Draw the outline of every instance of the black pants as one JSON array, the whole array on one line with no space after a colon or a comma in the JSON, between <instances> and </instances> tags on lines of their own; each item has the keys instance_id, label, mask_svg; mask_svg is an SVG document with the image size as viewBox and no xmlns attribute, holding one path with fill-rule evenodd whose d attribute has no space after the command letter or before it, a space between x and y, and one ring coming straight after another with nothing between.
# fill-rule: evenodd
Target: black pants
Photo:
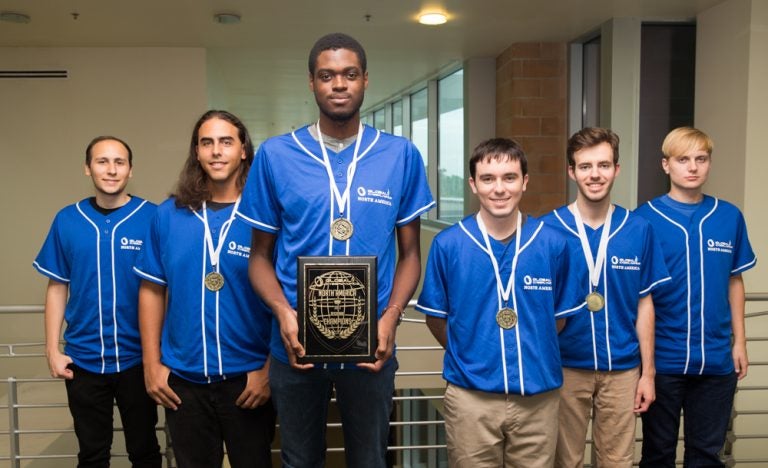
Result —
<instances>
[{"instance_id":1,"label":"black pants","mask_svg":"<svg viewBox=\"0 0 768 468\"><path fill-rule=\"evenodd\" d=\"M235 402L246 386L247 376L243 375L222 381L208 384L197 384L171 374L169 378L169 385L182 401L176 411L166 409L166 419L176 460L179 468L213 468L222 466L223 454L223 445L226 445L228 459L232 468L260 467L271 467L271 443L274 436L276 415L271 401L252 410L239 408Z\"/></svg>"},{"instance_id":2,"label":"black pants","mask_svg":"<svg viewBox=\"0 0 768 468\"><path fill-rule=\"evenodd\" d=\"M116 400L122 422L129 459L134 467L159 468L162 464L160 452L155 430L158 418L156 404L146 393L143 374L143 367L140 365L119 373L103 374L95 374L71 364L75 378L66 381L66 385L69 408L73 418L75 431L79 443L78 468L110 467L110 450L113 438L113 405Z\"/></svg>"}]
</instances>

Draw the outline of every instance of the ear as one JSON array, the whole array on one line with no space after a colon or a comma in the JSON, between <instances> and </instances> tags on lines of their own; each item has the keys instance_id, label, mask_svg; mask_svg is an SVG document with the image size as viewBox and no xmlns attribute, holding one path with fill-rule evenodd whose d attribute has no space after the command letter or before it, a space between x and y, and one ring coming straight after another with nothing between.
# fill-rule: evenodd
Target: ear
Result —
<instances>
[{"instance_id":1,"label":"ear","mask_svg":"<svg viewBox=\"0 0 768 468\"><path fill-rule=\"evenodd\" d=\"M527 173L523 178L522 191L525 192L527 187L527 184L529 180L529 176Z\"/></svg>"},{"instance_id":2,"label":"ear","mask_svg":"<svg viewBox=\"0 0 768 468\"><path fill-rule=\"evenodd\" d=\"M368 72L366 71L363 76L364 84L364 89L367 90L368 82Z\"/></svg>"},{"instance_id":3,"label":"ear","mask_svg":"<svg viewBox=\"0 0 768 468\"><path fill-rule=\"evenodd\" d=\"M621 173L620 172L621 167L619 163L617 163L615 164L615 168L616 168L614 177L619 177L617 176Z\"/></svg>"},{"instance_id":4,"label":"ear","mask_svg":"<svg viewBox=\"0 0 768 468\"><path fill-rule=\"evenodd\" d=\"M576 181L575 170L574 166L568 165L567 170L568 175L571 180Z\"/></svg>"},{"instance_id":5,"label":"ear","mask_svg":"<svg viewBox=\"0 0 768 468\"><path fill-rule=\"evenodd\" d=\"M471 177L469 177L468 180L469 185L473 193L473 194L477 194L477 191L474 179Z\"/></svg>"},{"instance_id":6,"label":"ear","mask_svg":"<svg viewBox=\"0 0 768 468\"><path fill-rule=\"evenodd\" d=\"M84 167L84 171L85 175L89 177L92 175L91 172L90 168L88 164L85 164Z\"/></svg>"},{"instance_id":7,"label":"ear","mask_svg":"<svg viewBox=\"0 0 768 468\"><path fill-rule=\"evenodd\" d=\"M309 90L314 93L314 77L312 73L309 73Z\"/></svg>"},{"instance_id":8,"label":"ear","mask_svg":"<svg viewBox=\"0 0 768 468\"><path fill-rule=\"evenodd\" d=\"M668 175L669 175L669 162L667 158L662 158L661 161L662 168L664 172Z\"/></svg>"}]
</instances>

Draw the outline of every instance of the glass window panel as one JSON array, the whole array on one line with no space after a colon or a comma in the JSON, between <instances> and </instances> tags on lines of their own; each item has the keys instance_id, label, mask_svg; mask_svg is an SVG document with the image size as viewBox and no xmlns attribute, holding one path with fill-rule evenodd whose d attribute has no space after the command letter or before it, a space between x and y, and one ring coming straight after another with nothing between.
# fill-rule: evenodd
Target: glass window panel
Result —
<instances>
[{"instance_id":1,"label":"glass window panel","mask_svg":"<svg viewBox=\"0 0 768 468\"><path fill-rule=\"evenodd\" d=\"M378 129L384 131L386 130L386 122L385 111L382 107L381 109L375 111L373 115L373 126Z\"/></svg>"},{"instance_id":2,"label":"glass window panel","mask_svg":"<svg viewBox=\"0 0 768 468\"><path fill-rule=\"evenodd\" d=\"M464 129L463 106L463 70L460 70L438 81L438 210L438 219L450 222L457 222L463 217L464 205L464 164Z\"/></svg>"},{"instance_id":3,"label":"glass window panel","mask_svg":"<svg viewBox=\"0 0 768 468\"><path fill-rule=\"evenodd\" d=\"M392 133L397 136L403 136L403 105L401 100L392 103L392 123L393 127L392 129Z\"/></svg>"},{"instance_id":4,"label":"glass window panel","mask_svg":"<svg viewBox=\"0 0 768 468\"><path fill-rule=\"evenodd\" d=\"M411 140L420 152L424 162L425 168L427 167L428 149L428 93L426 87L410 96L411 102Z\"/></svg>"}]
</instances>

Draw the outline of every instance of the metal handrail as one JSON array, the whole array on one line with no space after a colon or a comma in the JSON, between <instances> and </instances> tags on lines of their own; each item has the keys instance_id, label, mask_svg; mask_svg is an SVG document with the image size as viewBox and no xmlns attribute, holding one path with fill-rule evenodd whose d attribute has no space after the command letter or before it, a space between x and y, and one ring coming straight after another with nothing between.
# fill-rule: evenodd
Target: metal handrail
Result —
<instances>
[{"instance_id":1,"label":"metal handrail","mask_svg":"<svg viewBox=\"0 0 768 468\"><path fill-rule=\"evenodd\" d=\"M22 429L19 425L19 409L29 410L57 408L67 408L67 403L18 403L18 384L50 382L60 382L60 379L46 378L16 379L12 377L8 380L8 404L0 406L0 410L8 410L9 424L9 431L0 431L0 436L9 436L9 456L0 456L0 460L10 460L12 468L20 466L20 462L26 460L67 459L76 458L76 454L45 454L25 455L20 453L20 440L22 436L45 434L62 434L75 432L72 428L46 429ZM37 358L46 356L44 352L18 352L26 348L43 347L44 342L0 343L0 359L19 358ZM43 313L44 309L42 305L23 305L21 306L0 306L0 316L10 315ZM445 425L442 419L428 419L417 421L392 421L391 426L396 428L419 427L437 427ZM438 444L393 445L387 448L394 452L429 450L445 450L446 445ZM445 396L441 393L436 395L396 396L392 399L396 402L419 401L423 402L440 401ZM419 345L415 346L397 346L400 353L441 352L443 347L435 345ZM728 441L731 445L738 440L768 440L768 434L736 434L730 430ZM417 371L397 371L396 377L412 377L416 376L433 377L441 375L440 370L421 370ZM753 464L768 463L768 458L752 458L736 459L731 452L727 455L729 467L735 464ZM748 415L768 415L768 409L744 410L734 408L733 417ZM768 391L768 385L743 385L739 384L738 392ZM768 293L751 293L746 295L747 301L768 301ZM748 312L744 317L751 318L768 315L768 311ZM768 342L768 336L748 337L749 342ZM172 450L164 450L168 465L173 467ZM426 320L406 317L405 322L415 324L423 324ZM768 361L751 361L749 366L767 366ZM343 452L343 447L329 447L326 451L334 453ZM340 428L342 423L334 422L328 424L328 428ZM126 453L113 453L113 457L127 457ZM412 300L407 307L412 308L416 303ZM121 431L122 427L116 427L114 431ZM7 354L2 353L3 348L7 349ZM335 397L330 400L335 403ZM586 442L591 445L591 439Z\"/></svg>"}]
</instances>

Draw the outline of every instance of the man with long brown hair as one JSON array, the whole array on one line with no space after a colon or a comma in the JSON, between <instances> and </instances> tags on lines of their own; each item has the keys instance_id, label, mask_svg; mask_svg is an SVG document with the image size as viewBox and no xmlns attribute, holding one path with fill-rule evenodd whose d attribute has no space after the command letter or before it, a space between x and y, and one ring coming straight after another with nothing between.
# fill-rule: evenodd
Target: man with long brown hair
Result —
<instances>
[{"instance_id":1,"label":"man with long brown hair","mask_svg":"<svg viewBox=\"0 0 768 468\"><path fill-rule=\"evenodd\" d=\"M270 315L250 286L248 278L250 228L234 216L253 156L253 146L246 129L238 118L226 111L209 111L200 118L194 128L188 156L174 194L160 206L151 226L145 249L134 270L143 279L139 297L139 310L146 388L151 397L166 408L166 417L179 467L221 467L225 444L231 466L271 466L270 446L274 430L275 417L268 386Z\"/></svg>"}]
</instances>

